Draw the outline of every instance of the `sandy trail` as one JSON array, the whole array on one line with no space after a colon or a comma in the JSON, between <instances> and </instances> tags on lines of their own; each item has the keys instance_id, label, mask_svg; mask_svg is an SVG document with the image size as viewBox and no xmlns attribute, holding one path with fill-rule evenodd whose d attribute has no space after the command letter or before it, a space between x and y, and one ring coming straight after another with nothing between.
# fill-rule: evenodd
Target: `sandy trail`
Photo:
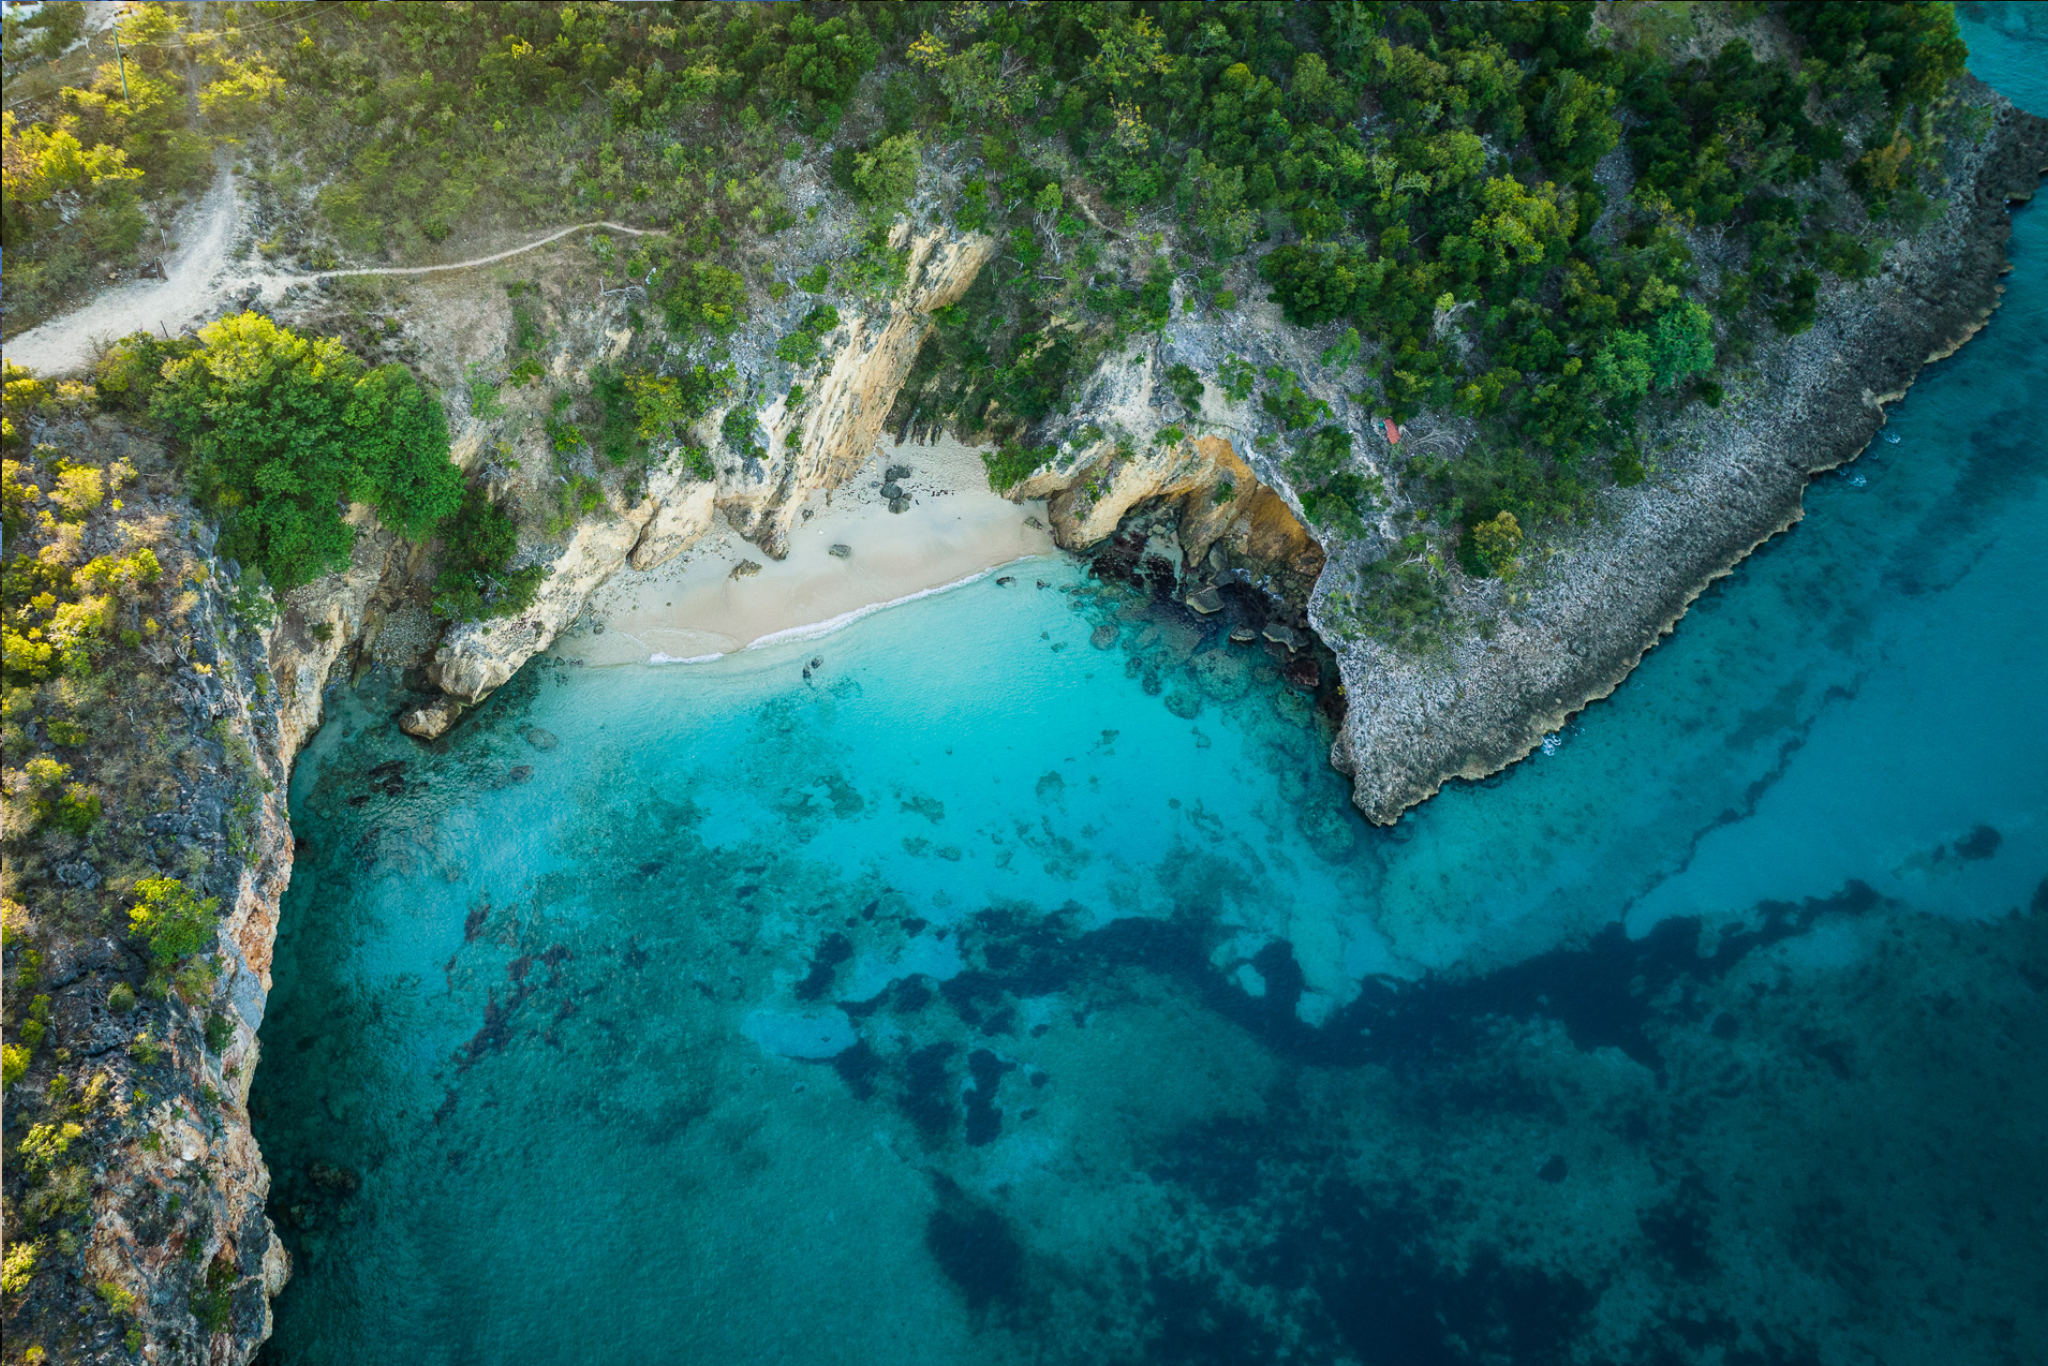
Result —
<instances>
[{"instance_id":1,"label":"sandy trail","mask_svg":"<svg viewBox=\"0 0 2048 1366\"><path fill-rule=\"evenodd\" d=\"M264 278L281 284L337 277L394 275L409 276L468 269L491 264L523 254L583 230L602 228L634 236L667 235L666 230L634 228L605 219L565 227L527 243L493 254L458 262L424 266L340 269L300 274L277 274Z\"/></svg>"},{"instance_id":2,"label":"sandy trail","mask_svg":"<svg viewBox=\"0 0 2048 1366\"><path fill-rule=\"evenodd\" d=\"M229 249L237 233L241 216L235 178L224 171L206 195L181 220L176 234L180 247L165 263L166 279L137 279L112 287L84 307L46 322L4 343L6 358L46 376L81 374L92 363L97 343L141 331L159 331L172 336L193 321L209 316L225 305L231 290L225 279Z\"/></svg>"},{"instance_id":3,"label":"sandy trail","mask_svg":"<svg viewBox=\"0 0 2048 1366\"><path fill-rule=\"evenodd\" d=\"M47 376L76 375L88 370L101 343L140 331L156 331L169 336L219 315L254 286L266 303L274 304L290 285L334 278L370 276L414 276L478 268L516 257L582 231L600 228L632 236L665 235L664 230L635 228L605 219L566 226L509 249L461 261L425 266L354 268L298 273L237 269L229 254L242 228L243 208L234 175L224 170L206 196L180 220L177 251L165 263L164 280L136 279L111 288L85 306L35 327L4 343L7 359Z\"/></svg>"},{"instance_id":4,"label":"sandy trail","mask_svg":"<svg viewBox=\"0 0 2048 1366\"><path fill-rule=\"evenodd\" d=\"M790 536L788 557L775 562L720 521L699 544L654 571L620 570L592 596L586 621L604 623L603 635L581 624L554 648L594 665L696 660L728 653L768 639L828 631L886 605L918 597L1025 558L1055 553L1042 502L1015 504L990 490L978 451L948 439L930 446L882 444L854 478L830 496L814 494L806 505L812 514ZM912 500L906 513L890 514L878 488L886 467L901 464L913 471L902 481ZM750 560L760 568L735 579L733 569ZM831 553L835 544L851 552L842 558Z\"/></svg>"}]
</instances>

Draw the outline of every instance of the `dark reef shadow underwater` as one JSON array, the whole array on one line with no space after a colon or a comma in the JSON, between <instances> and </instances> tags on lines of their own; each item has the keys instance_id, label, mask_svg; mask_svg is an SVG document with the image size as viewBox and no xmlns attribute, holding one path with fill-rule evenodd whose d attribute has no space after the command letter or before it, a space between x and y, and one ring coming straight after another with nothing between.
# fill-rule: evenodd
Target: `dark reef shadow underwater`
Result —
<instances>
[{"instance_id":1,"label":"dark reef shadow underwater","mask_svg":"<svg viewBox=\"0 0 2048 1366\"><path fill-rule=\"evenodd\" d=\"M1806 522L1719 584L1618 693L1501 779L1455 786L1387 832L1355 819L1313 706L1259 657L1140 595L1051 560L870 618L838 634L687 667L596 670L543 658L437 748L417 748L387 724L377 684L337 696L292 792L303 848L286 906L254 1103L279 1225L297 1261L265 1360L277 1363L824 1362L1493 1364L2048 1362L2048 927L2047 526L2048 216L2018 214L2014 274L1994 325L1895 408L1888 441L1810 490ZM2048 109L2048 32L2017 8L1965 7L1975 69L2028 106Z\"/></svg>"}]
</instances>

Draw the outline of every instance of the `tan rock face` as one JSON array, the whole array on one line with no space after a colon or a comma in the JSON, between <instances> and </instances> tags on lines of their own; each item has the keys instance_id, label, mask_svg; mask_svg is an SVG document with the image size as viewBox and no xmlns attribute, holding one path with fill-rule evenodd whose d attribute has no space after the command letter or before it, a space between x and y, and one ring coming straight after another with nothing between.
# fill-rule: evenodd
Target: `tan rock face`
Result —
<instances>
[{"instance_id":1,"label":"tan rock face","mask_svg":"<svg viewBox=\"0 0 2048 1366\"><path fill-rule=\"evenodd\" d=\"M931 327L931 314L961 299L995 250L995 240L978 234L956 237L934 230L910 240L905 286L881 311L854 315L845 322L849 335L793 420L784 414L769 424L777 450L788 453L784 475L759 492L720 500L729 520L778 559L786 552L788 534L808 493L842 486L871 453L891 407Z\"/></svg>"},{"instance_id":2,"label":"tan rock face","mask_svg":"<svg viewBox=\"0 0 2048 1366\"><path fill-rule=\"evenodd\" d=\"M684 481L665 469L650 478L648 492L654 511L629 555L631 568L644 571L657 567L691 545L710 528L715 514L715 487L704 481Z\"/></svg>"},{"instance_id":3,"label":"tan rock face","mask_svg":"<svg viewBox=\"0 0 2048 1366\"><path fill-rule=\"evenodd\" d=\"M908 240L906 283L891 299L866 312L847 311L845 338L807 401L793 417L773 407L765 416L771 438L770 479L740 491L716 487L668 464L651 471L642 503L579 523L528 610L516 619L464 624L450 631L428 667L428 678L459 705L436 704L418 709L401 724L420 738L436 738L454 724L463 705L473 705L507 682L532 655L544 649L582 612L591 592L621 567L653 569L687 548L707 532L721 510L735 527L778 558L809 494L842 486L868 457L932 323L931 313L961 298L996 248L992 238L935 231Z\"/></svg>"},{"instance_id":4,"label":"tan rock face","mask_svg":"<svg viewBox=\"0 0 2048 1366\"><path fill-rule=\"evenodd\" d=\"M1202 435L1138 451L1104 439L1088 449L1065 471L1043 471L1020 484L1013 497L1048 497L1055 536L1061 547L1080 551L1110 537L1129 514L1151 503L1179 503L1181 549L1187 563L1196 564L1218 543L1240 558L1284 569L1312 581L1322 568L1324 555L1285 500L1262 482L1225 436Z\"/></svg>"},{"instance_id":5,"label":"tan rock face","mask_svg":"<svg viewBox=\"0 0 2048 1366\"><path fill-rule=\"evenodd\" d=\"M625 563L658 511L650 500L636 507L579 522L529 609L518 618L464 624L452 629L428 668L429 678L446 693L473 705L504 684L533 654L546 647L581 612L590 592Z\"/></svg>"}]
</instances>

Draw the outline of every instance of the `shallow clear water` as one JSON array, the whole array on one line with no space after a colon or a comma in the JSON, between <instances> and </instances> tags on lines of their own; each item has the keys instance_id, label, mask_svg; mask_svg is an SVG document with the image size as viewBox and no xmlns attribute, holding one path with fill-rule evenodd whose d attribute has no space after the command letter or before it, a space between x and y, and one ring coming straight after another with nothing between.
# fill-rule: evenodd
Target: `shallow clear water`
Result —
<instances>
[{"instance_id":1,"label":"shallow clear water","mask_svg":"<svg viewBox=\"0 0 2048 1366\"><path fill-rule=\"evenodd\" d=\"M1887 441L1809 491L1807 520L1709 593L1618 693L1499 780L1451 788L1387 833L1354 818L1313 710L1256 656L1054 560L874 616L834 635L689 667L600 670L541 660L431 753L397 735L374 694L340 696L293 784L300 862L286 903L254 1103L296 1277L279 1302L274 1360L864 1362L2036 1361L2048 1356L2048 1115L2038 1065L2048 1034L2047 467L2040 415L2048 363L2048 216L2018 216L2014 276L1994 325L1894 409ZM1967 13L1974 68L2025 104L2048 109L2047 46L1991 7Z\"/></svg>"}]
</instances>

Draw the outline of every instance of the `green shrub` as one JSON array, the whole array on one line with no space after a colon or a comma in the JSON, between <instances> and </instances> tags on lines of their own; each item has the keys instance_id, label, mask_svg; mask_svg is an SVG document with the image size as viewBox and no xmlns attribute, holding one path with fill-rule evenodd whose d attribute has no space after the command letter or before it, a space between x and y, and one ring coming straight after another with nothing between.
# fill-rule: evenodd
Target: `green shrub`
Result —
<instances>
[{"instance_id":1,"label":"green shrub","mask_svg":"<svg viewBox=\"0 0 2048 1366\"><path fill-rule=\"evenodd\" d=\"M504 409L499 397L501 383L490 378L480 364L473 363L466 369L465 380L471 415L479 419L489 419L502 415Z\"/></svg>"},{"instance_id":2,"label":"green shrub","mask_svg":"<svg viewBox=\"0 0 2048 1366\"><path fill-rule=\"evenodd\" d=\"M116 1014L126 1014L132 1012L136 1005L136 994L132 986L125 982L117 982L110 990L108 996L108 1008Z\"/></svg>"},{"instance_id":3,"label":"green shrub","mask_svg":"<svg viewBox=\"0 0 2048 1366\"><path fill-rule=\"evenodd\" d=\"M1476 567L1481 573L1504 579L1512 578L1518 566L1518 557L1524 539L1522 528L1512 512L1504 510L1493 517L1476 523L1469 528L1468 539L1470 550L1468 567Z\"/></svg>"},{"instance_id":4,"label":"green shrub","mask_svg":"<svg viewBox=\"0 0 2048 1366\"><path fill-rule=\"evenodd\" d=\"M1296 376L1278 367L1268 367L1264 375L1269 382L1261 397L1261 406L1271 415L1280 421L1285 431L1295 431L1330 415L1331 410L1327 402L1310 397L1301 387Z\"/></svg>"},{"instance_id":5,"label":"green shrub","mask_svg":"<svg viewBox=\"0 0 2048 1366\"><path fill-rule=\"evenodd\" d=\"M1250 363L1237 356L1233 355L1225 358L1219 366L1218 376L1226 394L1233 403L1243 402L1251 397L1257 382L1258 372Z\"/></svg>"},{"instance_id":6,"label":"green shrub","mask_svg":"<svg viewBox=\"0 0 2048 1366\"><path fill-rule=\"evenodd\" d=\"M1053 447L1029 447L1013 440L1005 442L995 450L983 452L982 458L991 488L998 492L1007 492L1049 461L1055 452Z\"/></svg>"},{"instance_id":7,"label":"green shrub","mask_svg":"<svg viewBox=\"0 0 2048 1366\"><path fill-rule=\"evenodd\" d=\"M434 582L434 610L440 616L459 621L515 615L530 606L548 570L538 564L514 571L505 568L518 550L517 524L493 502L481 484L468 488L461 508L446 528L440 571Z\"/></svg>"},{"instance_id":8,"label":"green shrub","mask_svg":"<svg viewBox=\"0 0 2048 1366\"><path fill-rule=\"evenodd\" d=\"M839 325L840 317L835 307L827 303L811 310L795 330L777 344L776 353L779 358L798 367L807 367L816 362L821 352L823 338Z\"/></svg>"},{"instance_id":9,"label":"green shrub","mask_svg":"<svg viewBox=\"0 0 2048 1366\"><path fill-rule=\"evenodd\" d=\"M747 295L744 278L737 272L709 261L695 260L675 269L672 282L659 300L672 328L685 334L700 329L716 336L728 336L745 316Z\"/></svg>"},{"instance_id":10,"label":"green shrub","mask_svg":"<svg viewBox=\"0 0 2048 1366\"><path fill-rule=\"evenodd\" d=\"M461 478L448 457L447 428L440 405L402 365L369 369L332 339L305 339L252 312L202 327L197 349L165 361L149 406L189 446L201 498L227 521L220 551L261 570L282 593L346 563L355 533L339 517L338 506L350 500L372 503L385 523L413 539L424 537L461 504Z\"/></svg>"},{"instance_id":11,"label":"green shrub","mask_svg":"<svg viewBox=\"0 0 2048 1366\"><path fill-rule=\"evenodd\" d=\"M224 1252L209 1265L201 1288L192 1293L191 1306L194 1317L208 1334L217 1333L228 1325L232 1306L232 1292L237 1279L233 1263Z\"/></svg>"},{"instance_id":12,"label":"green shrub","mask_svg":"<svg viewBox=\"0 0 2048 1366\"><path fill-rule=\"evenodd\" d=\"M747 403L739 403L728 410L721 422L721 433L726 445L737 454L758 459L766 458L765 434L760 427L755 409Z\"/></svg>"},{"instance_id":13,"label":"green shrub","mask_svg":"<svg viewBox=\"0 0 2048 1366\"><path fill-rule=\"evenodd\" d=\"M197 897L179 879L164 877L143 879L135 885L139 900L130 910L131 929L146 942L153 963L161 970L212 947L217 925L218 899Z\"/></svg>"},{"instance_id":14,"label":"green shrub","mask_svg":"<svg viewBox=\"0 0 2048 1366\"><path fill-rule=\"evenodd\" d=\"M1358 579L1362 609L1358 621L1366 633L1401 648L1420 651L1439 643L1450 615L1437 566L1421 533L1411 533L1391 547L1388 554L1363 566Z\"/></svg>"},{"instance_id":15,"label":"green shrub","mask_svg":"<svg viewBox=\"0 0 2048 1366\"><path fill-rule=\"evenodd\" d=\"M919 139L914 132L906 132L886 139L870 150L856 153L853 158L850 175L854 198L879 218L892 218L902 212L906 202L915 190L921 162Z\"/></svg>"},{"instance_id":16,"label":"green shrub","mask_svg":"<svg viewBox=\"0 0 2048 1366\"><path fill-rule=\"evenodd\" d=\"M5 1249L4 1262L0 1262L0 1294L15 1296L26 1290L33 1277L40 1248L39 1241L25 1240L9 1244Z\"/></svg>"}]
</instances>

